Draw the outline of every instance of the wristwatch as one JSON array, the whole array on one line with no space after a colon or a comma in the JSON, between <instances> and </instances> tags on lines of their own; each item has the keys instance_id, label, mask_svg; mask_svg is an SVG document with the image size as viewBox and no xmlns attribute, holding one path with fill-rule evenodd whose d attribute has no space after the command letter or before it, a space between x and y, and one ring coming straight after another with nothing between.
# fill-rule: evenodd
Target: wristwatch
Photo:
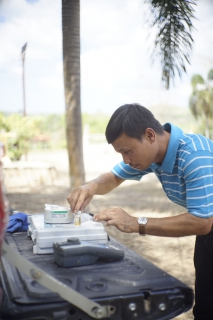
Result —
<instances>
[{"instance_id":1,"label":"wristwatch","mask_svg":"<svg viewBox=\"0 0 213 320\"><path fill-rule=\"evenodd\" d=\"M148 219L145 217L139 217L137 221L138 221L139 227L139 235L144 236L145 236L145 227L148 222Z\"/></svg>"}]
</instances>

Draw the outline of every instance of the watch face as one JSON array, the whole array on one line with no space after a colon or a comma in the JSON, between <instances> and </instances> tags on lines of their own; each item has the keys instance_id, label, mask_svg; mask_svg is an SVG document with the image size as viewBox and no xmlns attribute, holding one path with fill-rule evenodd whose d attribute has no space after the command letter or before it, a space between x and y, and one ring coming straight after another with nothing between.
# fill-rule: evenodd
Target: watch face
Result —
<instances>
[{"instance_id":1,"label":"watch face","mask_svg":"<svg viewBox=\"0 0 213 320\"><path fill-rule=\"evenodd\" d=\"M138 218L138 224L141 225L146 225L148 221L149 220L145 217L142 217Z\"/></svg>"}]
</instances>

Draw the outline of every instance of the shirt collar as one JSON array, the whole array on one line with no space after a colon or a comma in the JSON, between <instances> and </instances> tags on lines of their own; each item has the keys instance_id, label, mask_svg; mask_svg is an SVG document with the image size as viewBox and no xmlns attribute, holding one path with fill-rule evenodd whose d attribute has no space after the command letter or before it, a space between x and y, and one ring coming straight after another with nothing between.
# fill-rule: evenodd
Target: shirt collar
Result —
<instances>
[{"instance_id":1,"label":"shirt collar","mask_svg":"<svg viewBox=\"0 0 213 320\"><path fill-rule=\"evenodd\" d=\"M166 154L161 166L158 165L153 163L152 166L153 168L157 169L157 168L169 173L172 173L173 169L176 159L176 155L180 140L181 137L183 133L181 129L178 127L170 123L167 123L163 125L165 131L169 132L170 133L170 137L168 146Z\"/></svg>"}]
</instances>

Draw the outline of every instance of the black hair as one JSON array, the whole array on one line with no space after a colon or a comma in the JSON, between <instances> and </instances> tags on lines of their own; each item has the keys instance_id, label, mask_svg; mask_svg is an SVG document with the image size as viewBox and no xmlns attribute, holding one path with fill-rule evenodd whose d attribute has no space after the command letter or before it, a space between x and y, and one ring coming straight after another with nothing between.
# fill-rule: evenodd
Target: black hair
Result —
<instances>
[{"instance_id":1,"label":"black hair","mask_svg":"<svg viewBox=\"0 0 213 320\"><path fill-rule=\"evenodd\" d=\"M137 103L127 104L123 105L116 110L111 117L106 128L105 134L108 143L111 144L119 137L124 133L128 136L133 137L141 141L143 135L144 135L147 128L152 128L157 134L162 135L164 130L163 126L159 122L149 110Z\"/></svg>"}]
</instances>

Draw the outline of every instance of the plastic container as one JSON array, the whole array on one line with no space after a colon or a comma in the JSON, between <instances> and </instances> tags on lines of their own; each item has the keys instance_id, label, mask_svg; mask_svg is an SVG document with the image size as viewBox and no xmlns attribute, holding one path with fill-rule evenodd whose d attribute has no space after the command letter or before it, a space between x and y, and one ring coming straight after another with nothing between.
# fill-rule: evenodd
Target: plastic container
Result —
<instances>
[{"instance_id":1,"label":"plastic container","mask_svg":"<svg viewBox=\"0 0 213 320\"><path fill-rule=\"evenodd\" d=\"M82 224L77 226L74 225L74 223L64 224L52 224L44 222L44 214L35 214L28 217L28 221L30 224L28 227L28 236L30 236L33 242L33 254L40 254L53 253L53 249L52 246L54 242L63 242L68 240L66 239L73 237L77 238L81 241L87 241L102 244L108 243L108 237L104 227L101 222L94 222L91 216L85 213L81 213L81 218Z\"/></svg>"},{"instance_id":2,"label":"plastic container","mask_svg":"<svg viewBox=\"0 0 213 320\"><path fill-rule=\"evenodd\" d=\"M56 205L46 204L45 203L44 221L46 223L52 223L56 224L65 223L71 223L73 220L73 214L70 209L71 208Z\"/></svg>"}]
</instances>

